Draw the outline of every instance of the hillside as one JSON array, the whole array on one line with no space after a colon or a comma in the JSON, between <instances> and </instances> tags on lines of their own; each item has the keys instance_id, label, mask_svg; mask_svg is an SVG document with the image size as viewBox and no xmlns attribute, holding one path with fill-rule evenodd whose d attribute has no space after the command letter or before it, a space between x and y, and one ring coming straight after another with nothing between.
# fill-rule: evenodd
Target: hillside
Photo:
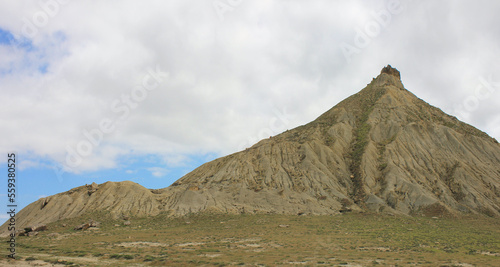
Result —
<instances>
[{"instance_id":1,"label":"hillside","mask_svg":"<svg viewBox=\"0 0 500 267\"><path fill-rule=\"evenodd\" d=\"M445 212L482 213L498 217L500 209L500 146L497 141L474 127L463 123L421 100L405 89L400 79L399 71L388 66L364 89L343 101L310 123L258 143L247 150L207 163L183 177L171 186L162 190L165 197L162 202L166 209L178 214L208 210L239 213L250 212L297 214L301 213L322 214L338 213L342 209L385 211L404 214Z\"/></svg>"}]
</instances>

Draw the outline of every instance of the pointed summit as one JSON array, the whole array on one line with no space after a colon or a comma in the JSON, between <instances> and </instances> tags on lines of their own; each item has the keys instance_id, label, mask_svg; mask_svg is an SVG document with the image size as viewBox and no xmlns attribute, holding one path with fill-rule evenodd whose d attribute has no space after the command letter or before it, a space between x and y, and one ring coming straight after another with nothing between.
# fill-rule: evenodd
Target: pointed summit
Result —
<instances>
[{"instance_id":1,"label":"pointed summit","mask_svg":"<svg viewBox=\"0 0 500 267\"><path fill-rule=\"evenodd\" d=\"M396 68L392 68L392 66L390 65L388 65L381 70L381 74L384 73L397 77L400 81L400 78L401 80L400 73Z\"/></svg>"},{"instance_id":2,"label":"pointed summit","mask_svg":"<svg viewBox=\"0 0 500 267\"><path fill-rule=\"evenodd\" d=\"M259 142L246 150L206 163L178 180L166 189L148 190L137 185L102 185L90 194L86 188L79 188L34 202L18 213L24 225L44 223L66 218L91 210L103 210L118 214L153 215L165 212L173 216L183 215L198 212L304 214L336 214L347 211L389 212L395 214L439 216L446 214L484 214L494 217L500 217L500 146L496 140L472 126L462 122L420 99L404 88L399 71L389 65L382 69L381 74L362 90L344 100L312 122ZM126 200L130 191L138 192L132 200ZM130 203L142 203L139 207Z\"/></svg>"},{"instance_id":3,"label":"pointed summit","mask_svg":"<svg viewBox=\"0 0 500 267\"><path fill-rule=\"evenodd\" d=\"M397 104L399 106L412 105L418 98L406 89L402 83L400 77L400 72L396 69L391 67L391 65L388 65L382 69L380 74L375 78L364 88L357 93L345 99L335 106L317 118L314 122L326 122L334 120L334 118L338 117L338 112L347 112L352 114L359 118L362 114L367 115L379 101L390 101L391 104Z\"/></svg>"},{"instance_id":4,"label":"pointed summit","mask_svg":"<svg viewBox=\"0 0 500 267\"><path fill-rule=\"evenodd\" d=\"M400 72L395 68L394 68L390 65L388 65L382 69L379 75L375 78L373 80L370 84L373 87L387 87L391 85L402 90L405 90L404 85L402 84Z\"/></svg>"}]
</instances>

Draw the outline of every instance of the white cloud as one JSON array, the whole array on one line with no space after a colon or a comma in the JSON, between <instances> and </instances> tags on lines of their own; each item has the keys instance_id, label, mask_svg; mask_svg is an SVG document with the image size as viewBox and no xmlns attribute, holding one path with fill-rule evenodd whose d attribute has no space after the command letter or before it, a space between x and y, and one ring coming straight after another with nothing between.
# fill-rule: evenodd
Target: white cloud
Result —
<instances>
[{"instance_id":1,"label":"white cloud","mask_svg":"<svg viewBox=\"0 0 500 267\"><path fill-rule=\"evenodd\" d=\"M167 169L159 167L153 167L146 169L151 172L151 173L154 177L158 177L159 178L165 176L168 171Z\"/></svg>"},{"instance_id":2,"label":"white cloud","mask_svg":"<svg viewBox=\"0 0 500 267\"><path fill-rule=\"evenodd\" d=\"M2 125L0 151L18 150L66 164L68 146L75 148L85 137L84 130L96 129L105 117L115 122L122 112L113 112L111 104L141 84L149 68L159 67L171 75L132 110L126 120L118 122L114 131L104 134L101 142L78 166L67 170L73 172L116 168L120 155L154 155L161 156L167 166L180 166L189 156L210 153L224 155L235 151L265 130L276 116L273 111L285 109L291 114L287 129L309 122L341 100L363 88L388 62L401 71L404 84L418 96L450 113L468 96L479 78L500 72L500 66L494 61L500 54L499 18L496 13L500 4L492 1L467 2L445 1L404 1L405 7L401 14L393 15L390 23L347 64L339 46L342 42L353 43L357 28L362 28L387 6L387 1L308 1L245 1L220 20L210 1L152 1L147 4L129 0L120 2L119 12L114 2L93 2L71 1L61 6L44 27L37 27L37 34L31 39L33 49L0 45L0 69L10 68L12 72L0 74L0 90ZM14 2L4 3L0 15L0 27L20 37L26 20L43 10L37 0L27 5ZM500 139L497 125L489 123L500 119L500 97L492 96L470 115L469 122ZM29 159L24 166L38 166L36 159ZM48 64L47 73L37 72L42 64ZM150 171L162 176L161 170Z\"/></svg>"},{"instance_id":3,"label":"white cloud","mask_svg":"<svg viewBox=\"0 0 500 267\"><path fill-rule=\"evenodd\" d=\"M19 170L22 171L31 168L42 169L40 168L46 169L44 168L48 168L52 167L47 164L39 161L33 160L21 160L17 165Z\"/></svg>"}]
</instances>

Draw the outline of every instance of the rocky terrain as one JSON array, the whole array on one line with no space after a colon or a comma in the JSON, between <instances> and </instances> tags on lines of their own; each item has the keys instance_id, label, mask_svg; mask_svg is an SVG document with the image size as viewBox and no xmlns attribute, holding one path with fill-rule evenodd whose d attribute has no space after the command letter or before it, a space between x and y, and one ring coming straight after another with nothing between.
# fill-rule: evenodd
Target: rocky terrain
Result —
<instances>
[{"instance_id":1,"label":"rocky terrain","mask_svg":"<svg viewBox=\"0 0 500 267\"><path fill-rule=\"evenodd\" d=\"M352 211L365 211L412 215L421 214L431 216L462 214L482 214L493 217L500 216L500 144L485 133L448 115L420 99L404 88L398 71L389 65L361 91L344 100L312 122L259 142L250 148L207 163L184 176L167 188L150 190L132 182L111 182L81 186L66 192L44 198L31 204L17 214L18 224L22 226L42 224L79 216L89 211L108 211L115 217L132 216L136 217L153 216L163 213L174 216L203 212L238 214L268 213L273 214L335 214Z\"/></svg>"}]
</instances>

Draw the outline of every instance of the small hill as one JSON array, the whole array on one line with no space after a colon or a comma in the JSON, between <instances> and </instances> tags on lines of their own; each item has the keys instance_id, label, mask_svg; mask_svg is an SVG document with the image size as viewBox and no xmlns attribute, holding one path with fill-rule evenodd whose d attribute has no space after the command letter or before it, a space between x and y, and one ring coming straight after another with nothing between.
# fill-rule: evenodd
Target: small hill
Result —
<instances>
[{"instance_id":1,"label":"small hill","mask_svg":"<svg viewBox=\"0 0 500 267\"><path fill-rule=\"evenodd\" d=\"M40 199L32 203L20 211L16 217L17 221L16 223L19 229L25 226L31 226L48 223L67 218L77 217L89 211L109 211L113 216L117 218L121 216L153 216L158 214L160 210L160 205L154 194L149 190L138 184L128 181L122 182L108 182L98 185L94 183L90 185L81 186L59 194Z\"/></svg>"},{"instance_id":2,"label":"small hill","mask_svg":"<svg viewBox=\"0 0 500 267\"><path fill-rule=\"evenodd\" d=\"M447 214L484 214L490 216L500 216L500 144L485 133L448 115L420 99L404 88L398 71L389 65L362 90L346 99L310 123L262 141L243 151L204 164L165 189L149 190L133 182L109 183L79 187L32 203L18 214L18 223L25 225L51 222L80 215L90 210L106 210L115 215L153 216L163 212L176 216L200 212L306 214L334 214L351 211L367 211L409 215L420 214L432 216Z\"/></svg>"}]
</instances>

